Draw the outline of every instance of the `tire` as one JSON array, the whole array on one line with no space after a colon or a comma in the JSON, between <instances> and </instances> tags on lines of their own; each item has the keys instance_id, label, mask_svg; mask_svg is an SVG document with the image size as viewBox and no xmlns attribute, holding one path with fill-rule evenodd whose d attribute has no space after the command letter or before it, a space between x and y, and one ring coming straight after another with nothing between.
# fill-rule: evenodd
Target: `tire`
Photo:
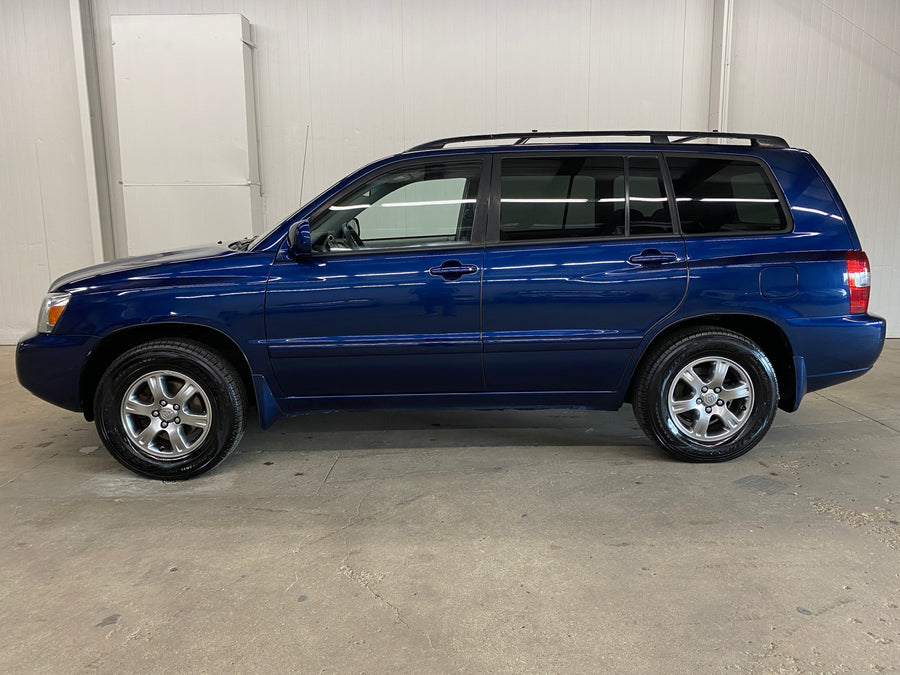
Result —
<instances>
[{"instance_id":1,"label":"tire","mask_svg":"<svg viewBox=\"0 0 900 675\"><path fill-rule=\"evenodd\" d=\"M731 460L746 453L760 441L771 426L777 410L778 384L772 364L758 345L740 334L724 329L707 327L674 333L648 355L637 372L633 400L634 415L645 434L671 456L688 462L719 462Z\"/></svg>"},{"instance_id":2,"label":"tire","mask_svg":"<svg viewBox=\"0 0 900 675\"><path fill-rule=\"evenodd\" d=\"M199 343L175 339L151 341L125 352L110 365L101 379L94 402L96 425L103 443L114 458L135 473L158 480L183 480L197 476L215 467L235 448L244 433L247 403L243 385L234 367L219 353Z\"/></svg>"}]
</instances>

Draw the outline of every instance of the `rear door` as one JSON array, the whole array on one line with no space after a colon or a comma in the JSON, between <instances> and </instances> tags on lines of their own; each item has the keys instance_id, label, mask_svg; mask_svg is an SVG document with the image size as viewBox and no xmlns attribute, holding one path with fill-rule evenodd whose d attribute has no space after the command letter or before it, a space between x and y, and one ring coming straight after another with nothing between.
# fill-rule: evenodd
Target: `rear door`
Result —
<instances>
[{"instance_id":1,"label":"rear door","mask_svg":"<svg viewBox=\"0 0 900 675\"><path fill-rule=\"evenodd\" d=\"M492 187L492 206L483 277L483 327L485 379L487 391L608 392L619 388L625 367L646 332L679 306L686 292L687 274L684 243L673 224L674 205L658 154L509 154L496 159Z\"/></svg>"}]
</instances>

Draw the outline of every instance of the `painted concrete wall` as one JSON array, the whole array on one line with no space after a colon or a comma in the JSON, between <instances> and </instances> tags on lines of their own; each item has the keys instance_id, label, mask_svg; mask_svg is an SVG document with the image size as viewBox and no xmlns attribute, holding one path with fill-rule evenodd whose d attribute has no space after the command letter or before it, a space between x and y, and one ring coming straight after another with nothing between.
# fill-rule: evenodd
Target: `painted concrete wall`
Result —
<instances>
[{"instance_id":1,"label":"painted concrete wall","mask_svg":"<svg viewBox=\"0 0 900 675\"><path fill-rule=\"evenodd\" d=\"M95 263L95 247L90 212L76 78L73 39L68 0L3 0L0 4L0 318L0 343L12 343L36 325L39 303L52 280L68 271Z\"/></svg>"},{"instance_id":2,"label":"painted concrete wall","mask_svg":"<svg viewBox=\"0 0 900 675\"><path fill-rule=\"evenodd\" d=\"M900 2L889 0L736 0L734 4L732 68L728 118L730 130L744 129L783 135L794 146L810 150L828 172L845 202L873 266L871 310L888 318L889 336L900 337L900 159Z\"/></svg>"},{"instance_id":3,"label":"painted concrete wall","mask_svg":"<svg viewBox=\"0 0 900 675\"><path fill-rule=\"evenodd\" d=\"M124 14L240 13L253 25L261 184L266 227L274 225L311 197L362 164L439 136L527 129L626 128L643 127L705 128L708 99L711 2L704 0L416 0L95 0L94 12L109 153L112 206L120 240L123 211L116 119L110 16Z\"/></svg>"}]
</instances>

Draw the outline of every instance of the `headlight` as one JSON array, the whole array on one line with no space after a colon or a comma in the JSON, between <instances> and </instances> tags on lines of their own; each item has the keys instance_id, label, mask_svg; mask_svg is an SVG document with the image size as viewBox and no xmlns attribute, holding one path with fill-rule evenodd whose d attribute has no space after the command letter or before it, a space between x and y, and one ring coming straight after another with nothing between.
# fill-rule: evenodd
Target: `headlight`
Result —
<instances>
[{"instance_id":1,"label":"headlight","mask_svg":"<svg viewBox=\"0 0 900 675\"><path fill-rule=\"evenodd\" d=\"M71 297L71 293L50 293L44 299L42 303L38 319L37 330L40 333L51 333L62 315Z\"/></svg>"}]
</instances>

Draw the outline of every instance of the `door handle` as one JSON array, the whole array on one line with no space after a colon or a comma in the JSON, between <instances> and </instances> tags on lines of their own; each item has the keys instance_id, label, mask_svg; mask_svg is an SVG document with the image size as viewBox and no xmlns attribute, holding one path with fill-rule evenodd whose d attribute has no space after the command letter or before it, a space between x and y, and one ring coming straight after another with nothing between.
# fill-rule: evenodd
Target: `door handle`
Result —
<instances>
[{"instance_id":1,"label":"door handle","mask_svg":"<svg viewBox=\"0 0 900 675\"><path fill-rule=\"evenodd\" d=\"M464 265L455 260L450 260L445 262L440 266L431 268L428 273L434 276L440 276L446 279L453 280L461 278L463 275L475 273L479 269L474 265Z\"/></svg>"},{"instance_id":2,"label":"door handle","mask_svg":"<svg viewBox=\"0 0 900 675\"><path fill-rule=\"evenodd\" d=\"M657 249L647 249L638 254L634 255L628 258L628 262L641 265L661 264L677 260L678 257L676 253L666 252L661 252Z\"/></svg>"}]
</instances>

